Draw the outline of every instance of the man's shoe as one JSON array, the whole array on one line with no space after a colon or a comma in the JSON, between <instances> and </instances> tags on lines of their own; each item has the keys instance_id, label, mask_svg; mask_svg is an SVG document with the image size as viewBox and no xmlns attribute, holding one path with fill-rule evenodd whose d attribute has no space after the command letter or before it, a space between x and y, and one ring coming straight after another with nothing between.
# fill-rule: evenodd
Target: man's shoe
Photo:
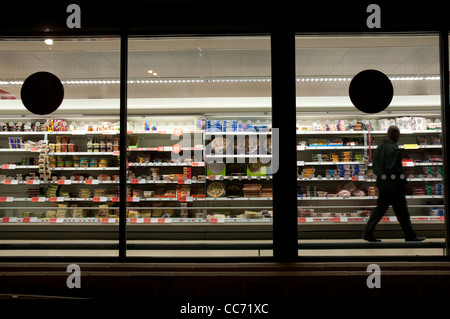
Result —
<instances>
[{"instance_id":1,"label":"man's shoe","mask_svg":"<svg viewBox=\"0 0 450 319\"><path fill-rule=\"evenodd\" d=\"M363 239L369 242L381 242L381 240L376 238L372 235L372 236L367 235L363 235L362 239Z\"/></svg>"},{"instance_id":2,"label":"man's shoe","mask_svg":"<svg viewBox=\"0 0 450 319\"><path fill-rule=\"evenodd\" d=\"M426 238L427 237L417 236L415 237L410 239L406 238L405 239L406 242L420 242L425 240Z\"/></svg>"}]
</instances>

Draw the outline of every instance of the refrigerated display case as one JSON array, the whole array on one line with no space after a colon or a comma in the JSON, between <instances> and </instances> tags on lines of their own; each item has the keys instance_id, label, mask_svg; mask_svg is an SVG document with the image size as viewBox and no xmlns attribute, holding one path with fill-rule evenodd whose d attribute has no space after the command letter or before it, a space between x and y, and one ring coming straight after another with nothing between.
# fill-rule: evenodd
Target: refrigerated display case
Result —
<instances>
[{"instance_id":1,"label":"refrigerated display case","mask_svg":"<svg viewBox=\"0 0 450 319\"><path fill-rule=\"evenodd\" d=\"M300 36L296 37L297 71L297 179L299 239L324 239L338 249L341 242L344 250L347 240L361 240L364 227L377 202L378 190L375 185L376 177L373 172L373 155L386 136L389 125L397 125L400 130L399 148L402 153L402 164L406 170L407 186L406 199L413 227L418 233L427 237L429 242L445 242L444 204L444 192L441 111L439 76L438 36L432 35L392 35L366 36L316 37ZM349 87L355 75L366 69L375 69L387 75L394 88L394 95L390 104L385 110L375 113L364 113L355 108L349 96ZM404 236L393 211L390 207L376 229L377 236L393 243ZM376 90L375 86L365 88Z\"/></svg>"},{"instance_id":2,"label":"refrigerated display case","mask_svg":"<svg viewBox=\"0 0 450 319\"><path fill-rule=\"evenodd\" d=\"M376 178L372 169L372 155L386 136L387 125L398 124L402 133L398 146L404 152L402 163L405 168L408 182L407 199L412 221L416 229L430 237L441 238L444 234L443 179L441 129L439 117L399 117L393 118L377 118L366 120L331 119L311 121L299 118L297 135L298 141L298 195L299 207L298 211L299 223L306 226L312 223L333 224L334 230L346 228L346 232L329 235L344 238L359 238L361 234L361 224L366 223L378 197L378 191L375 185ZM402 238L401 230L389 226L397 221L395 215L390 209L383 218L379 228L387 237ZM308 231L304 228L302 234L307 237ZM413 125L420 121L420 126ZM399 125L406 121L407 125Z\"/></svg>"}]
</instances>

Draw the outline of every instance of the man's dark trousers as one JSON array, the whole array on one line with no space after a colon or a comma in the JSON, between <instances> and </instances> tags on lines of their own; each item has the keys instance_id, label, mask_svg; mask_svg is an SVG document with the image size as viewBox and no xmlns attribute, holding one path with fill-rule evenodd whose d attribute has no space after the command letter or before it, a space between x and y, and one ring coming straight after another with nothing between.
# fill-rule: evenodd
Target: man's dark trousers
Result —
<instances>
[{"instance_id":1,"label":"man's dark trousers","mask_svg":"<svg viewBox=\"0 0 450 319\"><path fill-rule=\"evenodd\" d=\"M412 227L410 217L408 210L404 191L402 189L395 191L380 191L377 202L377 206L372 212L364 230L364 234L369 236L372 235L375 228L379 221L381 220L389 206L392 205L395 214L399 223L404 231L405 239L412 239L416 237L416 235Z\"/></svg>"}]
</instances>

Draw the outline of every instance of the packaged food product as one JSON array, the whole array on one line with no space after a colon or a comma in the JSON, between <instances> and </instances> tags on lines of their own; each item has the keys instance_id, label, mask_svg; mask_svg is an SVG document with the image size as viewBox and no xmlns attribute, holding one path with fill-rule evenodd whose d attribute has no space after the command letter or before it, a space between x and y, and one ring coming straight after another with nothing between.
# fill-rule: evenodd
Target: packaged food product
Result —
<instances>
[{"instance_id":1,"label":"packaged food product","mask_svg":"<svg viewBox=\"0 0 450 319\"><path fill-rule=\"evenodd\" d=\"M88 167L88 159L86 158L81 158L79 164L80 162L79 166L82 167Z\"/></svg>"},{"instance_id":2,"label":"packaged food product","mask_svg":"<svg viewBox=\"0 0 450 319\"><path fill-rule=\"evenodd\" d=\"M46 218L56 218L57 212L55 211L47 211L46 214Z\"/></svg>"},{"instance_id":3,"label":"packaged food product","mask_svg":"<svg viewBox=\"0 0 450 319\"><path fill-rule=\"evenodd\" d=\"M127 213L127 217L130 218L139 218L140 216L139 211L131 209L129 209Z\"/></svg>"},{"instance_id":4,"label":"packaged food product","mask_svg":"<svg viewBox=\"0 0 450 319\"><path fill-rule=\"evenodd\" d=\"M146 198L153 198L155 195L155 191L143 191L143 197Z\"/></svg>"},{"instance_id":5,"label":"packaged food product","mask_svg":"<svg viewBox=\"0 0 450 319\"><path fill-rule=\"evenodd\" d=\"M209 197L220 197L225 195L225 185L223 182L217 181L213 181L207 188L207 193Z\"/></svg>"},{"instance_id":6,"label":"packaged food product","mask_svg":"<svg viewBox=\"0 0 450 319\"><path fill-rule=\"evenodd\" d=\"M108 163L107 159L100 159L100 161L98 163L98 167L108 167Z\"/></svg>"},{"instance_id":7,"label":"packaged food product","mask_svg":"<svg viewBox=\"0 0 450 319\"><path fill-rule=\"evenodd\" d=\"M141 213L141 217L144 218L148 218L152 217L152 211L150 210L142 210Z\"/></svg>"},{"instance_id":8,"label":"packaged food product","mask_svg":"<svg viewBox=\"0 0 450 319\"><path fill-rule=\"evenodd\" d=\"M78 209L74 209L72 215L73 213L73 218L81 218L85 217L84 214L84 210L80 208Z\"/></svg>"},{"instance_id":9,"label":"packaged food product","mask_svg":"<svg viewBox=\"0 0 450 319\"><path fill-rule=\"evenodd\" d=\"M251 219L252 218L262 218L263 216L261 212L245 211L244 216L245 214L245 218Z\"/></svg>"},{"instance_id":10,"label":"packaged food product","mask_svg":"<svg viewBox=\"0 0 450 319\"><path fill-rule=\"evenodd\" d=\"M109 216L109 212L107 208L110 206L106 204L102 205L99 205L99 209L97 213L97 217L107 217Z\"/></svg>"},{"instance_id":11,"label":"packaged food product","mask_svg":"<svg viewBox=\"0 0 450 319\"><path fill-rule=\"evenodd\" d=\"M99 163L98 159L90 159L89 163L89 167L98 167L98 163Z\"/></svg>"},{"instance_id":12,"label":"packaged food product","mask_svg":"<svg viewBox=\"0 0 450 319\"><path fill-rule=\"evenodd\" d=\"M220 137L216 137L211 143L212 150L216 153L224 153L228 145L228 141L226 138Z\"/></svg>"}]
</instances>

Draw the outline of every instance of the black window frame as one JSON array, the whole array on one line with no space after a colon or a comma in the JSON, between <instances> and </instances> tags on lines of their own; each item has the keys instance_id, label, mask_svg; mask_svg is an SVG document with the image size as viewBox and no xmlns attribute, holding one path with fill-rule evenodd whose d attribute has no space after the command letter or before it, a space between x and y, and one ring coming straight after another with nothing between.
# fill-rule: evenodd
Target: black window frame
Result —
<instances>
[{"instance_id":1,"label":"black window frame","mask_svg":"<svg viewBox=\"0 0 450 319\"><path fill-rule=\"evenodd\" d=\"M273 127L278 127L280 139L289 151L283 151L283 164L273 180L273 205L279 216L275 217L273 223L273 257L152 258L148 257L127 257L126 250L127 243L126 208L125 157L121 157L120 208L118 257L0 257L0 261L34 261L59 262L63 261L142 262L262 262L358 261L373 260L392 261L450 261L449 246L450 220L448 210L448 188L444 187L444 200L446 239L444 256L400 256L310 257L298 256L298 237L296 187L295 118L295 36L308 33L335 34L357 33L374 34L380 32L431 32L439 34L440 71L444 177L445 187L449 179L447 130L450 126L449 79L449 27L442 1L439 6L431 3L426 7L396 7L392 4L383 4L383 29L368 30L365 24L365 4L337 3L322 9L323 4L315 3L306 4L299 18L295 10L291 12L280 3L263 6L258 14L253 14L253 8L240 8L236 2L227 2L225 9L220 1L211 6L210 18L204 17L204 1L193 0L188 1L131 1L126 4L120 1L108 1L106 7L104 1L78 1L83 10L83 27L79 29L67 29L65 9L70 2L47 1L29 5L26 9L36 14L0 21L0 37L42 37L46 36L63 37L98 37L121 36L120 105L121 129L121 153L126 153L127 80L127 70L128 38L136 36L175 36L254 35L267 34L271 36L272 76L272 117ZM149 20L146 12L163 12L172 6L178 6L177 14L170 18L165 15ZM283 27L274 18L268 23L266 16L272 14L286 13ZM13 2L4 10L12 12L25 10ZM194 14L188 19L179 19L188 13ZM230 19L230 13L235 14L234 19Z\"/></svg>"}]
</instances>

